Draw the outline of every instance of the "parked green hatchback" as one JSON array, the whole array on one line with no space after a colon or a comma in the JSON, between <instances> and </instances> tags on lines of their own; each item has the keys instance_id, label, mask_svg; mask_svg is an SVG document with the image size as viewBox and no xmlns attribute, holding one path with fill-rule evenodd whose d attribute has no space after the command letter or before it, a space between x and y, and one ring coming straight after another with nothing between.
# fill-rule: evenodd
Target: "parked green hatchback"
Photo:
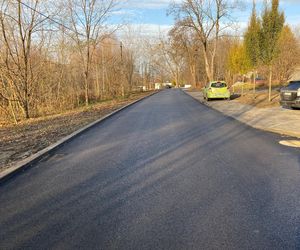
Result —
<instances>
[{"instance_id":1,"label":"parked green hatchback","mask_svg":"<svg viewBox=\"0 0 300 250\"><path fill-rule=\"evenodd\" d=\"M230 99L230 92L226 83L227 82L221 81L215 81L208 83L203 89L203 93L204 99L206 99L208 101L212 99Z\"/></svg>"}]
</instances>

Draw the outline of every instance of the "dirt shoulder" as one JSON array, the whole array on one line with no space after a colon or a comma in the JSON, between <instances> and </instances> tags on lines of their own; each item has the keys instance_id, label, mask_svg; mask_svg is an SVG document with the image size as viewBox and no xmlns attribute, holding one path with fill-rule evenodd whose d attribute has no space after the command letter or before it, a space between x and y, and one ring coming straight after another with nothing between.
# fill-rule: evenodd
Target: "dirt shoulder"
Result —
<instances>
[{"instance_id":1,"label":"dirt shoulder","mask_svg":"<svg viewBox=\"0 0 300 250\"><path fill-rule=\"evenodd\" d=\"M96 104L61 114L47 117L28 120L17 125L13 125L0 127L0 172L11 166L16 162L24 159L52 144L64 137L92 122L140 98L150 94L153 92L145 92L143 93L139 93L133 94L127 99L114 100Z\"/></svg>"}]
</instances>

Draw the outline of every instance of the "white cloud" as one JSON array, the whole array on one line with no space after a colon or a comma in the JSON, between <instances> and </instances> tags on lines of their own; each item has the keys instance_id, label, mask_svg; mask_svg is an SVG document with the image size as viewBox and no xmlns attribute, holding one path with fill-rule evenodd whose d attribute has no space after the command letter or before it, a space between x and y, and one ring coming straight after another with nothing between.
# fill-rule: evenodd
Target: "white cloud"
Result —
<instances>
[{"instance_id":1,"label":"white cloud","mask_svg":"<svg viewBox=\"0 0 300 250\"><path fill-rule=\"evenodd\" d=\"M169 7L170 3L174 2L178 3L184 1L182 0L150 0L152 1L146 0L124 0L123 3L124 6L128 8L132 8L147 9L157 9Z\"/></svg>"},{"instance_id":2,"label":"white cloud","mask_svg":"<svg viewBox=\"0 0 300 250\"><path fill-rule=\"evenodd\" d=\"M167 8L171 2L174 2L174 0L122 0L122 11L114 13L119 14L124 16L128 19L127 23L137 23L132 25L137 32L138 33L143 36L158 36L159 33L166 33L170 30L172 26L162 22L161 25L153 24L149 23L145 23L145 17L144 15L149 13L140 10L154 9L158 9ZM244 9L235 10L232 14L236 22L236 26L232 29L239 33L243 32L247 26L249 19L253 0L239 0L245 4L246 4ZM294 9L299 5L300 8L300 0L280 0L281 9L285 11L286 15L286 22L293 26L300 24L300 16L296 13L291 14L291 8ZM257 9L259 16L263 6L264 0L256 0L257 5ZM175 0L175 2L179 3L185 0ZM172 21L167 21L168 24L172 23ZM229 0L234 1L236 0Z\"/></svg>"},{"instance_id":3,"label":"white cloud","mask_svg":"<svg viewBox=\"0 0 300 250\"><path fill-rule=\"evenodd\" d=\"M125 26L119 31L118 32L120 36L125 36L129 33L134 36L136 37L140 37L141 36L146 37L159 38L160 36L164 36L170 31L173 26L171 25L162 25L147 23L143 23L145 24L131 24L127 26Z\"/></svg>"},{"instance_id":4,"label":"white cloud","mask_svg":"<svg viewBox=\"0 0 300 250\"><path fill-rule=\"evenodd\" d=\"M179 3L183 2L185 0L121 0L123 6L130 8L150 9L155 9L168 7L172 2ZM299 4L299 0L281 0L280 3L281 5L294 4ZM242 2L240 3L248 4L252 4L254 0L239 0ZM255 0L256 4L261 4L265 1L263 0ZM234 2L237 0L231 0L230 1ZM270 2L272 1L270 0L266 0Z\"/></svg>"}]
</instances>

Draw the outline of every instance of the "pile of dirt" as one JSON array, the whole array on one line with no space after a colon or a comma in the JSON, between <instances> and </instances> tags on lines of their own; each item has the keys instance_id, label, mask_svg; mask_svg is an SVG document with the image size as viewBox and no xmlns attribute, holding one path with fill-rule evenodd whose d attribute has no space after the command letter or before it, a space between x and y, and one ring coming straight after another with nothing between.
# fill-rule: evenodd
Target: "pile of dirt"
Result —
<instances>
[{"instance_id":1,"label":"pile of dirt","mask_svg":"<svg viewBox=\"0 0 300 250\"><path fill-rule=\"evenodd\" d=\"M60 139L66 136L92 122L142 97L150 94L151 92L132 94L131 96L125 99L104 102L85 107L58 115L28 120L16 125L13 125L0 127L0 172L12 165L17 161L24 159L35 153L56 142Z\"/></svg>"}]
</instances>

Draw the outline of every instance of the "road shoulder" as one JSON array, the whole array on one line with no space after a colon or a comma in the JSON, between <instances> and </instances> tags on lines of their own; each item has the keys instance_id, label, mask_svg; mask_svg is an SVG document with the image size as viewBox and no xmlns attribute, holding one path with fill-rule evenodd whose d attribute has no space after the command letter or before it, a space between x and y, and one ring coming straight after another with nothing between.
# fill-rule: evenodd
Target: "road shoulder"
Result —
<instances>
[{"instance_id":1,"label":"road shoulder","mask_svg":"<svg viewBox=\"0 0 300 250\"><path fill-rule=\"evenodd\" d=\"M208 102L204 100L201 91L185 91L185 93L189 95L203 104L212 108L218 111L239 121L258 129L277 133L283 135L296 137L300 138L300 110L290 110L279 107L263 108L257 108L253 106L241 103L235 100L227 101L220 100Z\"/></svg>"}]
</instances>

